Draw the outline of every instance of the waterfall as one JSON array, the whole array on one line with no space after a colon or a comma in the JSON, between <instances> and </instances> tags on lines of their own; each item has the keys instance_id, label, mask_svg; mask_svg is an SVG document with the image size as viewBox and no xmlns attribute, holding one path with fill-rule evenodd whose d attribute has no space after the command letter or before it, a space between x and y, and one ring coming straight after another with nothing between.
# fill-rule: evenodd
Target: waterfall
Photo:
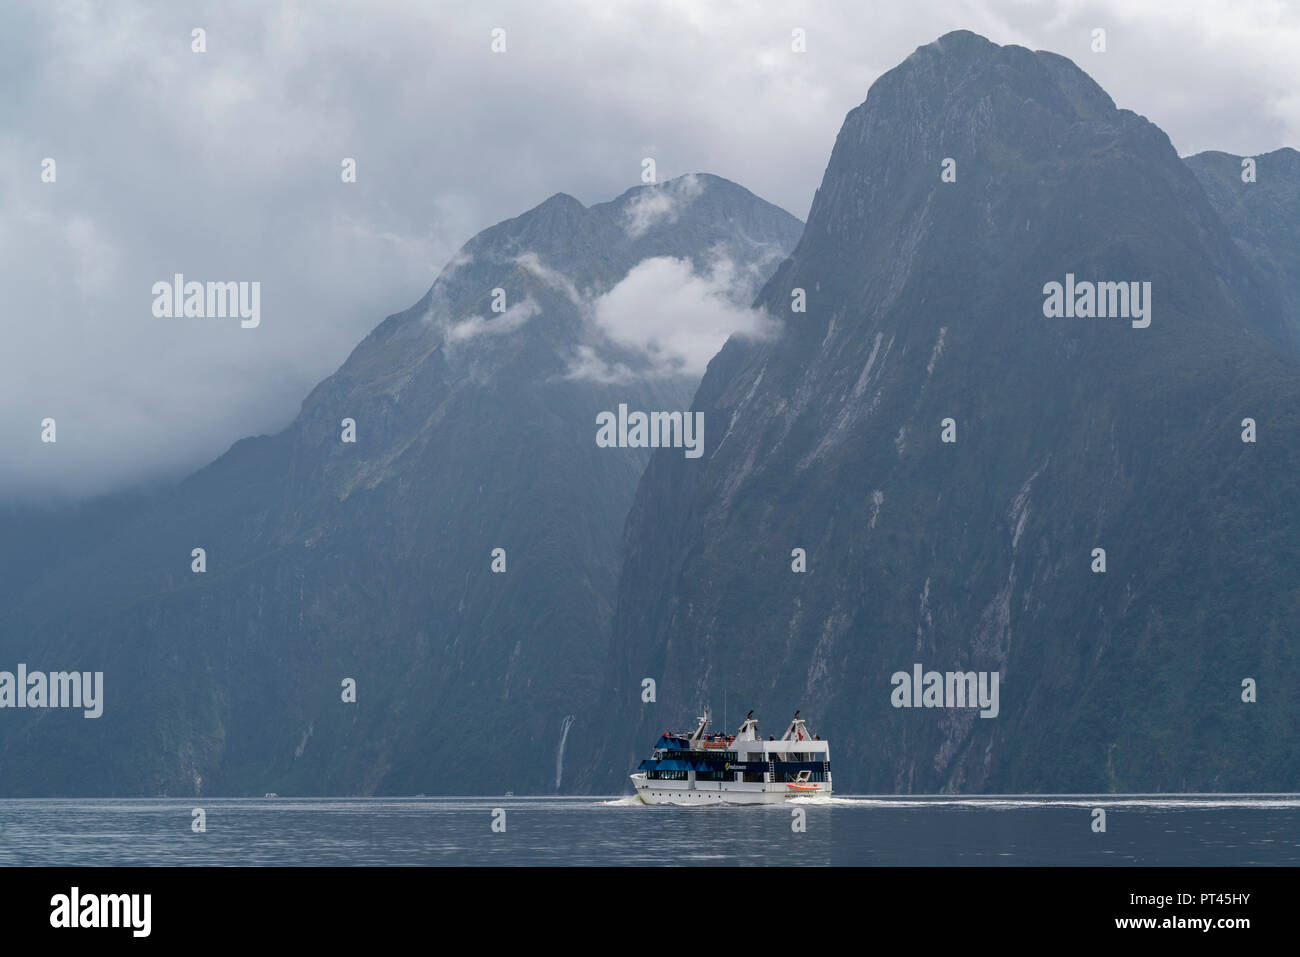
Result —
<instances>
[{"instance_id":1,"label":"waterfall","mask_svg":"<svg viewBox=\"0 0 1300 957\"><path fill-rule=\"evenodd\" d=\"M577 715L569 714L563 719L561 733L556 758L556 775L555 788L558 793L562 776L564 751L568 733Z\"/></svg>"}]
</instances>

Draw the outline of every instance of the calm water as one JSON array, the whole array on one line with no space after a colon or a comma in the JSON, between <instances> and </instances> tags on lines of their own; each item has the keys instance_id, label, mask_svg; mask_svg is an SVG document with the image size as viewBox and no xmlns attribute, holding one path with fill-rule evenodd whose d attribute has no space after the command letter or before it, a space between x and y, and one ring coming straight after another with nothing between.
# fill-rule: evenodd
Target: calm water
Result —
<instances>
[{"instance_id":1,"label":"calm water","mask_svg":"<svg viewBox=\"0 0 1300 957\"><path fill-rule=\"evenodd\" d=\"M878 865L1231 865L1300 863L1300 796L1294 795L1107 797L908 798L848 797L802 799L778 806L679 808L643 806L629 798L243 799L171 800L0 800L0 865L665 865L731 864ZM192 833L191 811L198 806L206 811L206 833ZM1091 808L1105 808L1107 833L1093 833ZM806 832L792 832L792 809L806 810ZM505 809L505 833L492 832L494 808Z\"/></svg>"}]
</instances>

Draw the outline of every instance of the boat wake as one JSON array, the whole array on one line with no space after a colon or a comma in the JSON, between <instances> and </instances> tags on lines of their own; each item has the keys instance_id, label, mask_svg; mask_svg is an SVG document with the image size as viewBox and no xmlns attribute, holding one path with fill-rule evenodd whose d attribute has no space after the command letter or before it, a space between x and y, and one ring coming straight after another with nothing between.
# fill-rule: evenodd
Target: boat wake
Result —
<instances>
[{"instance_id":1,"label":"boat wake","mask_svg":"<svg viewBox=\"0 0 1300 957\"><path fill-rule=\"evenodd\" d=\"M646 806L638 794L633 794L610 800L599 801L595 802L598 806Z\"/></svg>"},{"instance_id":2,"label":"boat wake","mask_svg":"<svg viewBox=\"0 0 1300 957\"><path fill-rule=\"evenodd\" d=\"M989 810L1049 807L1128 807L1174 809L1183 808L1194 809L1213 808L1300 809L1300 795L1200 795L1183 798L1175 795L1099 795L1094 797L1073 795L1056 798L1048 796L1032 797L997 796L993 797L842 797L821 795L789 798L786 803L816 806L836 806L870 808L951 807Z\"/></svg>"}]
</instances>

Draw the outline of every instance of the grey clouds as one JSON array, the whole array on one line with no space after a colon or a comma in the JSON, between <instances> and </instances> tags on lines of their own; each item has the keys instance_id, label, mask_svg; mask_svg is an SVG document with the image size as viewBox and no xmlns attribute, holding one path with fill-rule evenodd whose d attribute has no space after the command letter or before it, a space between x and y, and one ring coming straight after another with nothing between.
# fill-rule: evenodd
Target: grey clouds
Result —
<instances>
[{"instance_id":1,"label":"grey clouds","mask_svg":"<svg viewBox=\"0 0 1300 957\"><path fill-rule=\"evenodd\" d=\"M1275 3L1036 2L796 3L749 2L630 4L602 3L413 3L17 3L0 13L0 291L5 307L0 369L0 498L80 497L198 468L243 436L278 430L292 419L302 399L384 317L416 302L457 249L476 232L564 191L591 205L639 183L642 157L655 157L660 182L690 171L717 173L804 218L844 114L861 103L871 82L917 47L954 28L1069 56L1125 107L1147 116L1168 132L1181 155L1215 148L1248 155L1300 143L1300 13ZM150 310L152 284L180 272L198 281L260 281L262 324L247 331L236 321L155 319ZM654 335L611 319L611 328L626 342L650 341ZM39 423L47 415L58 420L58 445L41 445ZM358 182L340 183L340 162L355 157ZM1107 30L1107 53L1090 52L1091 30ZM490 52L491 30L506 29L507 53ZM207 53L191 53L191 30L206 30ZM41 161L57 162L57 183L41 183ZM790 51L791 30L807 33L807 53Z\"/></svg>"}]
</instances>

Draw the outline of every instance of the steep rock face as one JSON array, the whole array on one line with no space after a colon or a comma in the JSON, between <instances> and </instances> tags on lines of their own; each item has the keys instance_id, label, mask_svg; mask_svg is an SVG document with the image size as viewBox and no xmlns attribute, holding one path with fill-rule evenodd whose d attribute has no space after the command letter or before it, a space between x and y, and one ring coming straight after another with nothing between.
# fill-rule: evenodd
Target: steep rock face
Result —
<instances>
[{"instance_id":1,"label":"steep rock face","mask_svg":"<svg viewBox=\"0 0 1300 957\"><path fill-rule=\"evenodd\" d=\"M200 794L547 793L557 788L561 742L571 726L591 721L612 614L621 530L647 451L596 447L596 415L623 402L640 409L684 409L696 381L682 374L645 375L646 357L599 334L592 304L647 257L688 259L700 274L729 262L734 294L748 300L801 234L799 221L724 179L702 175L637 189L590 209L565 194L478 235L465 246L419 303L379 324L338 370L307 397L297 420L281 434L247 439L171 491L89 505L76 517L15 515L6 526L34 547L47 534L37 569L14 579L0 633L0 660L36 668L103 670L106 684L104 717L92 721L66 712L8 711L0 716L0 793L8 795ZM627 375L594 379L573 374L582 348ZM207 573L189 569L194 547L207 549ZM342 702L342 682L356 681L356 704ZM341 442L344 419L355 420L356 443ZM506 572L490 570L495 548L505 549ZM505 312L493 312L494 289L503 292ZM21 564L11 541L4 562Z\"/></svg>"},{"instance_id":2,"label":"steep rock face","mask_svg":"<svg viewBox=\"0 0 1300 957\"><path fill-rule=\"evenodd\" d=\"M761 292L758 303L785 318L785 335L769 343L730 342L710 365L692 406L706 416L707 453L695 462L664 451L652 455L628 520L605 707L588 782L595 789L620 788L652 736L727 698L733 716L753 707L772 731L797 707L833 744L837 788L876 792L1003 791L1291 790L1300 782L1290 692L1299 677L1290 631L1300 600L1297 577L1298 364L1277 347L1286 334L1277 297L1245 259L1201 187L1159 128L1114 103L1071 61L958 32L923 47L876 82L841 130L798 248ZM985 720L969 709L893 708L891 675L923 669L997 672L1000 713ZM1077 280L1152 283L1150 327L1119 319L1045 318L1044 285ZM1277 696L1243 704L1242 680L1250 676ZM1241 442L1243 417L1259 423L1258 443ZM807 573L792 572L792 549L807 549ZM1106 549L1106 573L1091 572L1093 548ZM656 679L657 702L642 702L643 678ZM956 182L941 181L944 158L956 160ZM790 311L797 289L807 294L807 313ZM941 423L951 418L957 441L941 442Z\"/></svg>"},{"instance_id":3,"label":"steep rock face","mask_svg":"<svg viewBox=\"0 0 1300 957\"><path fill-rule=\"evenodd\" d=\"M1243 157L1215 151L1208 151L1185 158L1185 162L1197 177L1208 197L1246 257L1258 268L1282 303L1284 320L1295 346L1300 350L1300 153L1289 147L1251 158L1255 164L1253 182L1243 181Z\"/></svg>"}]
</instances>

